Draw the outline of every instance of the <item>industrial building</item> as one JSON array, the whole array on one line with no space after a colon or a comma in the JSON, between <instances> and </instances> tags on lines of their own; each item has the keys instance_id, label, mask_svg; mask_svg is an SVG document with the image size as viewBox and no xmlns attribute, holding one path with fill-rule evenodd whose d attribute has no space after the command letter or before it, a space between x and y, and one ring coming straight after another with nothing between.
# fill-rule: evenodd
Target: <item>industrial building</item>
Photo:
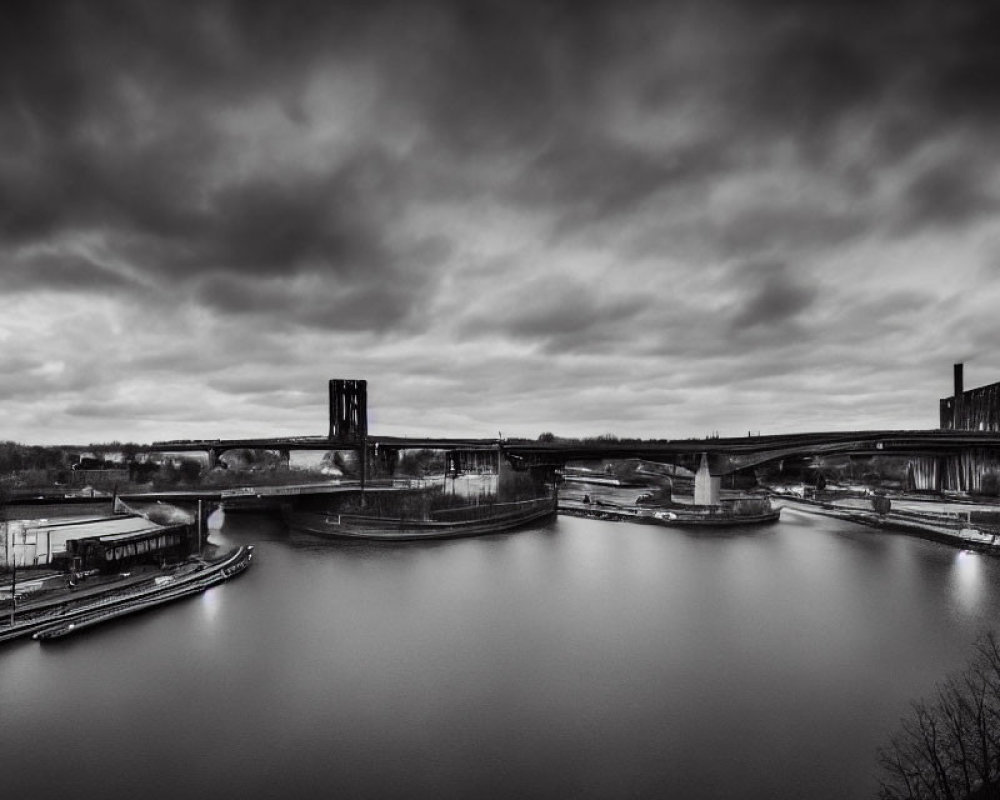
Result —
<instances>
[{"instance_id":1,"label":"industrial building","mask_svg":"<svg viewBox=\"0 0 1000 800\"><path fill-rule=\"evenodd\" d=\"M114 516L110 517L84 517L0 522L0 567L70 567L74 569L93 568L105 570L116 569L139 561L169 556L187 555L192 539L192 524L161 525L139 516Z\"/></svg>"},{"instance_id":2,"label":"industrial building","mask_svg":"<svg viewBox=\"0 0 1000 800\"><path fill-rule=\"evenodd\" d=\"M964 365L959 363L954 365L954 395L940 400L940 428L944 430L969 431L1000 431L1000 382L968 390L964 390Z\"/></svg>"}]
</instances>

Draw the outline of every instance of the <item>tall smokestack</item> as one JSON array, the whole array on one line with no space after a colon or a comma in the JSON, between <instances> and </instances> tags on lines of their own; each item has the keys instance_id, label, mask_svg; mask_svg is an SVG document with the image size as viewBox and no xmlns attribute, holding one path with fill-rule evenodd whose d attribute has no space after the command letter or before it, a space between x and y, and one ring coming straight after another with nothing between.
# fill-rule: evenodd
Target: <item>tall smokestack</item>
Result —
<instances>
[{"instance_id":1,"label":"tall smokestack","mask_svg":"<svg viewBox=\"0 0 1000 800\"><path fill-rule=\"evenodd\" d=\"M963 410L964 374L963 376L964 363L956 363L954 366L954 401L953 408L954 412L953 421L953 430L960 430L962 426Z\"/></svg>"}]
</instances>

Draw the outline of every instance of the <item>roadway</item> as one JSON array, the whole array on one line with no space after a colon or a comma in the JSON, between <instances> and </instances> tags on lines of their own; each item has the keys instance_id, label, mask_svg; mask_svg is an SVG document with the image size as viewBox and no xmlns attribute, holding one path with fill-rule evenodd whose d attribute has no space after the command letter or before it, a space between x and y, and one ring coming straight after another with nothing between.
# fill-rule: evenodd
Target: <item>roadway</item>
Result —
<instances>
[{"instance_id":1,"label":"roadway","mask_svg":"<svg viewBox=\"0 0 1000 800\"><path fill-rule=\"evenodd\" d=\"M897 430L818 432L723 438L661 440L578 440L545 442L518 439L504 440L463 438L367 436L369 446L381 449L495 450L499 443L508 458L526 465L559 465L572 460L611 458L639 458L667 463L697 464L703 454L708 456L714 475L732 471L787 457L832 454L938 456L953 455L973 448L1000 449L1000 432L933 430ZM212 452L215 456L232 449L258 449L279 451L359 449L361 441L341 442L320 436L300 436L239 439L192 440L172 440L155 443L146 450L158 452Z\"/></svg>"}]
</instances>

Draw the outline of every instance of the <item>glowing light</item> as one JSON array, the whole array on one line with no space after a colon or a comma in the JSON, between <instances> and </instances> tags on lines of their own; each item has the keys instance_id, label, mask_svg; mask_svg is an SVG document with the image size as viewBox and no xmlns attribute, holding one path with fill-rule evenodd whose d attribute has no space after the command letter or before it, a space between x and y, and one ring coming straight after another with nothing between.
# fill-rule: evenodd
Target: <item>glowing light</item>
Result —
<instances>
[{"instance_id":1,"label":"glowing light","mask_svg":"<svg viewBox=\"0 0 1000 800\"><path fill-rule=\"evenodd\" d=\"M211 530L218 530L223 527L225 520L224 510L222 508L218 508L211 513L207 519L207 527Z\"/></svg>"},{"instance_id":2,"label":"glowing light","mask_svg":"<svg viewBox=\"0 0 1000 800\"><path fill-rule=\"evenodd\" d=\"M205 618L212 621L217 615L219 610L218 593L210 589L201 594L202 606Z\"/></svg>"},{"instance_id":3,"label":"glowing light","mask_svg":"<svg viewBox=\"0 0 1000 800\"><path fill-rule=\"evenodd\" d=\"M983 566L981 557L973 551L962 550L957 553L953 566L952 591L955 602L962 610L967 612L975 610L981 602L983 591Z\"/></svg>"}]
</instances>

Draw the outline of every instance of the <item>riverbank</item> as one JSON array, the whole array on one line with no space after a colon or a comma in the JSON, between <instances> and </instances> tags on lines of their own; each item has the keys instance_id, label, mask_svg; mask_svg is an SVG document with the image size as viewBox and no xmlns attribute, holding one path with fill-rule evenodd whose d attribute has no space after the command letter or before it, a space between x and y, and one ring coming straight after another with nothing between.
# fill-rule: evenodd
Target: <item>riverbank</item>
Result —
<instances>
[{"instance_id":1,"label":"riverbank","mask_svg":"<svg viewBox=\"0 0 1000 800\"><path fill-rule=\"evenodd\" d=\"M26 596L19 595L12 614L9 604L0 623L0 643L27 636L38 638L57 638L118 617L146 610L203 591L244 571L250 564L253 557L253 545L245 545L220 554L214 549L210 557L193 557L180 564L164 568L144 567L137 574L123 573L116 576L94 576L94 583L79 589L64 583L49 589L41 588ZM0 584L0 591L12 592L12 583L8 575L5 582Z\"/></svg>"},{"instance_id":2,"label":"riverbank","mask_svg":"<svg viewBox=\"0 0 1000 800\"><path fill-rule=\"evenodd\" d=\"M968 513L964 519L961 514L895 509L882 514L873 510L819 500L777 495L776 499L782 506L808 513L856 523L870 527L908 534L961 548L992 554L1000 554L1000 532L989 526L974 526Z\"/></svg>"}]
</instances>

